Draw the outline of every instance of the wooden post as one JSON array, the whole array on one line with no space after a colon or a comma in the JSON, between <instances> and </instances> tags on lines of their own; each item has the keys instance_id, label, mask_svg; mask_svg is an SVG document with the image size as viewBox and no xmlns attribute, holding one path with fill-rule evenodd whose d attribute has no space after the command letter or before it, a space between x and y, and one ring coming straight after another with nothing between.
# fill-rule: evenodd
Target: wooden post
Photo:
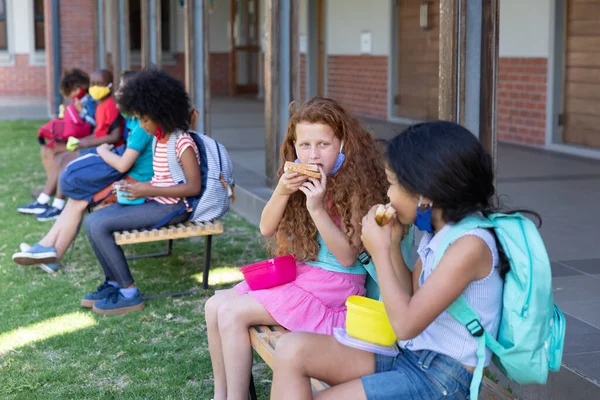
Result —
<instances>
[{"instance_id":1,"label":"wooden post","mask_svg":"<svg viewBox=\"0 0 600 400\"><path fill-rule=\"evenodd\" d=\"M209 44L208 16L209 12L209 0L185 0L185 19L184 23L185 45L185 84L193 105L199 113L196 127L191 127L210 136L210 99Z\"/></svg>"},{"instance_id":2,"label":"wooden post","mask_svg":"<svg viewBox=\"0 0 600 400\"><path fill-rule=\"evenodd\" d=\"M440 0L440 49L439 118L460 123L476 134L484 147L496 160L496 138L495 134L496 122L496 91L498 68L498 48L499 0Z\"/></svg>"},{"instance_id":3,"label":"wooden post","mask_svg":"<svg viewBox=\"0 0 600 400\"><path fill-rule=\"evenodd\" d=\"M457 56L458 44L458 24L459 20L458 7L458 2L455 0L440 0L439 66L439 91L438 116L440 120L456 121L457 106L456 102L457 78L457 72L458 60Z\"/></svg>"},{"instance_id":4,"label":"wooden post","mask_svg":"<svg viewBox=\"0 0 600 400\"><path fill-rule=\"evenodd\" d=\"M156 58L154 61L154 63L157 68L161 68L162 62L162 28L161 5L161 0L151 0L155 2L155 20L150 22L155 25L155 34Z\"/></svg>"},{"instance_id":5,"label":"wooden post","mask_svg":"<svg viewBox=\"0 0 600 400\"><path fill-rule=\"evenodd\" d=\"M229 95L234 97L237 93L237 46L235 34L235 20L237 12L237 0L230 0L230 14L229 18L230 22L229 27L230 49L229 62Z\"/></svg>"},{"instance_id":6,"label":"wooden post","mask_svg":"<svg viewBox=\"0 0 600 400\"><path fill-rule=\"evenodd\" d=\"M146 68L151 65L150 52L150 47L151 43L150 36L150 19L149 21L150 9L149 11L150 6L148 1L141 1L141 64L142 68Z\"/></svg>"},{"instance_id":7,"label":"wooden post","mask_svg":"<svg viewBox=\"0 0 600 400\"><path fill-rule=\"evenodd\" d=\"M121 14L121 22L120 26L121 32L121 55L123 59L121 61L122 69L127 70L131 70L131 56L130 35L130 31L129 14L130 16L129 0L121 0L123 4ZM119 79L116 76L115 79Z\"/></svg>"},{"instance_id":8,"label":"wooden post","mask_svg":"<svg viewBox=\"0 0 600 400\"><path fill-rule=\"evenodd\" d=\"M482 144L491 155L495 164L497 159L496 154L497 137L496 136L496 116L497 94L499 43L499 0L489 0L483 1L482 16L481 66L480 124L479 137Z\"/></svg>"},{"instance_id":9,"label":"wooden post","mask_svg":"<svg viewBox=\"0 0 600 400\"><path fill-rule=\"evenodd\" d=\"M277 172L280 160L279 149L285 137L289 115L288 109L290 102L299 98L299 53L298 43L299 7L298 0L267 0L267 5L265 39L265 138L266 149L265 172L268 186L274 186L277 182Z\"/></svg>"},{"instance_id":10,"label":"wooden post","mask_svg":"<svg viewBox=\"0 0 600 400\"><path fill-rule=\"evenodd\" d=\"M277 173L279 154L278 126L279 122L279 65L278 61L279 57L279 0L266 0L267 6L265 28L265 53L264 60L265 106L265 138L266 158L265 162L267 182L268 186L274 186L277 181Z\"/></svg>"},{"instance_id":11,"label":"wooden post","mask_svg":"<svg viewBox=\"0 0 600 400\"><path fill-rule=\"evenodd\" d=\"M194 9L193 0L185 0L184 7L184 13L185 17L184 22L184 53L185 75L185 83L186 89L190 97L192 104L195 104L195 94L193 89L194 75L194 54L193 52L195 39L193 34L194 30L194 18L193 11Z\"/></svg>"},{"instance_id":12,"label":"wooden post","mask_svg":"<svg viewBox=\"0 0 600 400\"><path fill-rule=\"evenodd\" d=\"M121 68L120 33L119 20L119 0L112 0L110 5L111 7L111 13L110 24L107 25L112 29L111 36L111 55L113 78L114 79L113 86L113 90L118 89L119 79Z\"/></svg>"}]
</instances>

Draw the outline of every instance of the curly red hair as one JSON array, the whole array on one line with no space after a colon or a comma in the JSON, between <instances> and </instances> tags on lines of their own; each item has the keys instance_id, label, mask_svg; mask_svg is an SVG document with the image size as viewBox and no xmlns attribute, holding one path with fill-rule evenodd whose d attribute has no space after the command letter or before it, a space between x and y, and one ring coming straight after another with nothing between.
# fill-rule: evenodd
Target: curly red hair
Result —
<instances>
[{"instance_id":1,"label":"curly red hair","mask_svg":"<svg viewBox=\"0 0 600 400\"><path fill-rule=\"evenodd\" d=\"M282 176L284 161L293 161L297 158L294 144L296 140L296 127L298 123L319 123L328 125L339 140L343 141L343 150L346 156L345 160L339 171L327 178L326 200L332 205L329 211L331 216L340 218L342 228L350 244L361 219L373 205L386 202L387 182L382 153L371 134L362 128L360 122L332 98L314 97L300 106L293 114L289 121L286 136L280 150L283 161L278 169L278 177ZM317 229L306 207L306 196L300 191L296 191L290 198L275 235L269 241L271 253L277 256L294 253L298 260L315 260L319 249L317 238Z\"/></svg>"}]
</instances>

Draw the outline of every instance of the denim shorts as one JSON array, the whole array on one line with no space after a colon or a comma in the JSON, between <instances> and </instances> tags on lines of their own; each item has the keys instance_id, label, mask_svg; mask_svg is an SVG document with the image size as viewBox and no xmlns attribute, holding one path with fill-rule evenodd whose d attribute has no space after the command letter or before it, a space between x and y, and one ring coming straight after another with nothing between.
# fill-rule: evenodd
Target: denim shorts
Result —
<instances>
[{"instance_id":1,"label":"denim shorts","mask_svg":"<svg viewBox=\"0 0 600 400\"><path fill-rule=\"evenodd\" d=\"M469 391L472 375L462 364L450 357L432 351L426 350L412 352L408 350L403 350L395 357L376 355L376 374L362 377L362 382L368 400L406 399L411 400L454 399L468 399Z\"/></svg>"}]
</instances>

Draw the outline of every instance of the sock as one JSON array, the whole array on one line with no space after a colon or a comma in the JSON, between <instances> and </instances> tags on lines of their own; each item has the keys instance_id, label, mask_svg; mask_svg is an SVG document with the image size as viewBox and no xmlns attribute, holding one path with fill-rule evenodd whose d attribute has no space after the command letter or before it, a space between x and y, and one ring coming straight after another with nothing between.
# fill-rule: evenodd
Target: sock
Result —
<instances>
[{"instance_id":1,"label":"sock","mask_svg":"<svg viewBox=\"0 0 600 400\"><path fill-rule=\"evenodd\" d=\"M58 210L62 210L63 209L65 204L65 200L64 199L54 198L52 205L54 207L58 209Z\"/></svg>"},{"instance_id":2,"label":"sock","mask_svg":"<svg viewBox=\"0 0 600 400\"><path fill-rule=\"evenodd\" d=\"M120 293L127 299L129 299L133 297L138 293L138 289L135 287L131 288L127 288L123 289L124 288L119 289Z\"/></svg>"},{"instance_id":3,"label":"sock","mask_svg":"<svg viewBox=\"0 0 600 400\"><path fill-rule=\"evenodd\" d=\"M38 203L43 204L47 204L50 200L50 196L42 192L38 197L37 200Z\"/></svg>"},{"instance_id":4,"label":"sock","mask_svg":"<svg viewBox=\"0 0 600 400\"><path fill-rule=\"evenodd\" d=\"M119 288L119 286L118 282L114 281L107 280L107 283L112 286L116 288Z\"/></svg>"}]
</instances>

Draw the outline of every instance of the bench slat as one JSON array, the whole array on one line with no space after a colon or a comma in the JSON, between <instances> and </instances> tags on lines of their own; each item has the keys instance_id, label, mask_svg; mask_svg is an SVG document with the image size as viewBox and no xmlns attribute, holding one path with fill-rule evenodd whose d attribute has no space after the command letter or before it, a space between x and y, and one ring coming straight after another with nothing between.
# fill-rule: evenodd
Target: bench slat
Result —
<instances>
[{"instance_id":1,"label":"bench slat","mask_svg":"<svg viewBox=\"0 0 600 400\"><path fill-rule=\"evenodd\" d=\"M278 339L288 331L280 326L269 326L260 325L252 326L249 330L250 340L253 348L271 369L273 368L273 358L276 344ZM484 376L479 397L480 400L515 400L515 397L498 385ZM311 378L311 385L314 391L320 391L330 387L325 383Z\"/></svg>"},{"instance_id":2,"label":"bench slat","mask_svg":"<svg viewBox=\"0 0 600 400\"><path fill-rule=\"evenodd\" d=\"M172 225L152 230L137 230L117 232L113 234L115 241L118 245L123 245L183 238L200 236L217 235L224 233L223 222L218 220L209 224L186 222L182 224Z\"/></svg>"}]
</instances>

